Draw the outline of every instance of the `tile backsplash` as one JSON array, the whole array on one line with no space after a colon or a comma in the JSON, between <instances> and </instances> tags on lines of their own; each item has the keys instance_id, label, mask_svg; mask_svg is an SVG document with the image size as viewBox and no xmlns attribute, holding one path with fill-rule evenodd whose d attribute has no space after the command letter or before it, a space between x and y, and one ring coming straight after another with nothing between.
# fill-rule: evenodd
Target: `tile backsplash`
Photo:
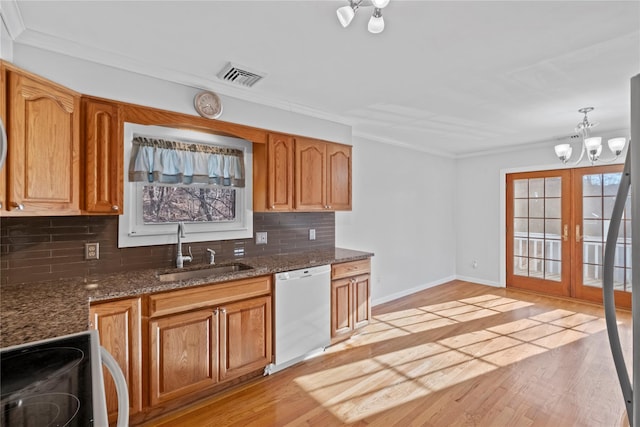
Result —
<instances>
[{"instance_id":1,"label":"tile backsplash","mask_svg":"<svg viewBox=\"0 0 640 427\"><path fill-rule=\"evenodd\" d=\"M74 216L70 217L13 217L0 219L0 284L26 283L72 277L84 277L95 274L153 268L168 268L175 265L176 244L119 249L117 244L118 236L118 216ZM190 244L194 258L193 264L206 262L206 248L216 250L216 263L239 258L233 254L244 250L244 256L255 256L288 253L302 250L328 248L335 246L335 214L331 212L312 213L254 213L254 233L267 231L269 242L265 245L256 245L254 239L245 239L222 241L190 243L184 245L184 251ZM84 245L90 242L99 242L99 260L84 260ZM316 240L309 240L309 228L316 229Z\"/></svg>"}]
</instances>

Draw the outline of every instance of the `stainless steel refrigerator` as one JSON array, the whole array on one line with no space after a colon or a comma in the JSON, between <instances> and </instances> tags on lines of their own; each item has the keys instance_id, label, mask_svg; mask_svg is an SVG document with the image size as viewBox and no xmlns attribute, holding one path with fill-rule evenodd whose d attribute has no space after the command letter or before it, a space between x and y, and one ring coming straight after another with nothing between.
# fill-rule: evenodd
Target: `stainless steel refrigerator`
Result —
<instances>
[{"instance_id":1,"label":"stainless steel refrigerator","mask_svg":"<svg viewBox=\"0 0 640 427\"><path fill-rule=\"evenodd\" d=\"M603 296L608 334L615 366L625 402L630 425L634 427L640 427L640 393L634 393L633 388L640 384L640 226L638 225L640 217L640 74L631 79L631 109L630 113L631 137L622 177L609 228L605 250L604 265ZM631 214L633 219L632 232L632 313L633 330L632 371L633 381L631 381L625 364L617 328L613 284L613 276L615 249L621 219L627 197L631 191Z\"/></svg>"}]
</instances>

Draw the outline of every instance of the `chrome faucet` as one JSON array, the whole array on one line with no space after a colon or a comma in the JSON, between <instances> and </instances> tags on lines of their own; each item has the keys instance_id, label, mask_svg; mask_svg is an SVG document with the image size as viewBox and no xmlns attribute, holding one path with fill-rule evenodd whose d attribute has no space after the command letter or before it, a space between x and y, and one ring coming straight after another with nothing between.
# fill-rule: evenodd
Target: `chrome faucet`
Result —
<instances>
[{"instance_id":1,"label":"chrome faucet","mask_svg":"<svg viewBox=\"0 0 640 427\"><path fill-rule=\"evenodd\" d=\"M209 257L209 263L210 265L214 265L215 263L215 256L216 252L212 249L207 248L207 250Z\"/></svg>"},{"instance_id":2,"label":"chrome faucet","mask_svg":"<svg viewBox=\"0 0 640 427\"><path fill-rule=\"evenodd\" d=\"M191 247L189 245L189 255L182 255L182 240L185 236L184 231L184 224L181 220L178 224L177 239L177 249L176 264L177 268L183 268L185 262L191 262L193 258L191 251Z\"/></svg>"}]
</instances>

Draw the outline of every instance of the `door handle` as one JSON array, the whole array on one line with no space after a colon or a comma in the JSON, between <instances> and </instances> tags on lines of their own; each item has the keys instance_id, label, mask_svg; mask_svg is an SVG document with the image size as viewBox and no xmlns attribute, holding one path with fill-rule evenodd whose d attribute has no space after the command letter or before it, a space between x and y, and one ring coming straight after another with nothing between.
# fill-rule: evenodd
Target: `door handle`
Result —
<instances>
[{"instance_id":1,"label":"door handle","mask_svg":"<svg viewBox=\"0 0 640 427\"><path fill-rule=\"evenodd\" d=\"M580 231L580 224L576 225L576 242L580 243L583 237L582 235L581 237Z\"/></svg>"},{"instance_id":2,"label":"door handle","mask_svg":"<svg viewBox=\"0 0 640 427\"><path fill-rule=\"evenodd\" d=\"M568 224L565 224L563 228L563 241L568 241Z\"/></svg>"}]
</instances>

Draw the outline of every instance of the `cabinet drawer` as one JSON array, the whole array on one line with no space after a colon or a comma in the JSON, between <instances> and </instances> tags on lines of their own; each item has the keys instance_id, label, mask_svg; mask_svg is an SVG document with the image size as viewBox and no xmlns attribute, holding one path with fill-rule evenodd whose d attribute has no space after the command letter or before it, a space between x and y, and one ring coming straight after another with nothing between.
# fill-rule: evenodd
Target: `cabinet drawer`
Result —
<instances>
[{"instance_id":1,"label":"cabinet drawer","mask_svg":"<svg viewBox=\"0 0 640 427\"><path fill-rule=\"evenodd\" d=\"M337 264L332 264L332 279L337 279L346 277L350 277L370 272L370 259L361 260L348 262Z\"/></svg>"},{"instance_id":2,"label":"cabinet drawer","mask_svg":"<svg viewBox=\"0 0 640 427\"><path fill-rule=\"evenodd\" d=\"M149 298L149 316L154 317L211 306L267 294L271 293L271 276L262 276L253 278L207 285L150 295Z\"/></svg>"}]
</instances>

